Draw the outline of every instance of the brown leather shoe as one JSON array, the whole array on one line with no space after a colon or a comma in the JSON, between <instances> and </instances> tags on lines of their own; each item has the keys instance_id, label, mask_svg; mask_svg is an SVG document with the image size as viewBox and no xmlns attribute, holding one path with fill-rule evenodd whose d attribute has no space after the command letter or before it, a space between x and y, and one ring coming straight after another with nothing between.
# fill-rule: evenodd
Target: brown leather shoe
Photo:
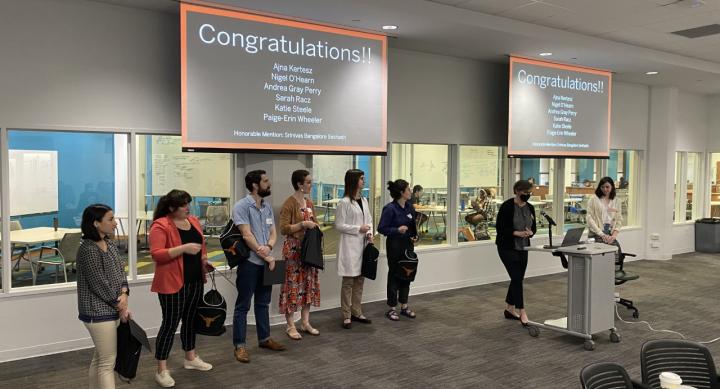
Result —
<instances>
[{"instance_id":1,"label":"brown leather shoe","mask_svg":"<svg viewBox=\"0 0 720 389\"><path fill-rule=\"evenodd\" d=\"M260 343L258 347L263 348L269 349L273 351L283 351L285 350L285 346L277 342L272 339L269 339L265 341Z\"/></svg>"},{"instance_id":2,"label":"brown leather shoe","mask_svg":"<svg viewBox=\"0 0 720 389\"><path fill-rule=\"evenodd\" d=\"M249 353L247 351L245 347L236 347L234 351L234 355L237 361L244 363L249 363L250 361Z\"/></svg>"}]
</instances>

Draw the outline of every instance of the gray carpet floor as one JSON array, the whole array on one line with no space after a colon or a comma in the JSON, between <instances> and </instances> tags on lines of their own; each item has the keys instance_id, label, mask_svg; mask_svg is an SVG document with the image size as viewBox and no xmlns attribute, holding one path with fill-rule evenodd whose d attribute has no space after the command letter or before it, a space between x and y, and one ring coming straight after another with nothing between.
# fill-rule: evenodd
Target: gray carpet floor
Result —
<instances>
[{"instance_id":1,"label":"gray carpet floor","mask_svg":"<svg viewBox=\"0 0 720 389\"><path fill-rule=\"evenodd\" d=\"M220 338L201 337L198 342L198 353L215 367L210 373L182 370L182 352L177 338L169 363L178 388L554 388L579 388L579 372L584 365L600 361L615 361L625 366L633 378L640 378L640 347L645 340L678 336L649 331L645 325L615 322L623 341L619 344L611 343L607 333L598 334L595 351L584 351L582 339L543 330L538 338L531 338L518 322L503 319L502 312L507 282L410 297L411 306L418 312L418 319L390 322L382 316L386 306L381 302L365 304L365 314L375 320L372 325L354 324L351 330L341 329L338 310L312 313L312 323L323 333L318 337L305 336L302 341L291 341L284 335L284 326L272 327L273 336L290 347L286 352L272 352L257 348L253 341L250 349L251 364L240 364L233 359L230 331ZM626 269L641 275L640 279L619 288L624 297L633 299L641 312L640 319L650 321L655 328L680 331L693 340L709 340L720 336L720 288L720 255L698 254L679 255L668 261L639 261L627 264ZM87 388L86 376L92 350L77 351L0 364L0 388ZM564 316L565 296L565 273L526 280L526 304L531 319L539 321ZM129 386L118 381L118 388L152 388L155 365L152 355L144 350L136 380ZM720 362L720 341L708 346ZM619 313L623 319L633 321L631 313L620 306ZM254 327L249 327L248 338L254 340Z\"/></svg>"}]
</instances>

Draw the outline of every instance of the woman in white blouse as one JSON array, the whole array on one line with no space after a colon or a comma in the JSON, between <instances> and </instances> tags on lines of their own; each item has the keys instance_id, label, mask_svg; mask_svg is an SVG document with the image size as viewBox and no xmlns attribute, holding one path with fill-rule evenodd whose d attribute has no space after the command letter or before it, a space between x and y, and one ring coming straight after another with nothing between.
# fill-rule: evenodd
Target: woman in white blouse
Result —
<instances>
[{"instance_id":1,"label":"woman in white blouse","mask_svg":"<svg viewBox=\"0 0 720 389\"><path fill-rule=\"evenodd\" d=\"M587 223L589 230L589 237L594 237L597 241L601 241L608 244L618 245L616 240L621 228L622 224L621 204L616 197L616 193L614 181L609 177L603 177L599 182L594 196L588 201Z\"/></svg>"},{"instance_id":2,"label":"woman in white blouse","mask_svg":"<svg viewBox=\"0 0 720 389\"><path fill-rule=\"evenodd\" d=\"M373 231L371 214L367 200L361 196L361 191L364 185L364 171L352 168L345 173L345 194L337 206L335 220L335 227L340 233L337 256L338 275L342 277L341 302L341 309L343 317L342 327L346 329L351 328L351 322L355 321L369 325L372 321L363 315L361 306L364 278L361 274L362 258L364 248L367 243L372 241Z\"/></svg>"}]
</instances>

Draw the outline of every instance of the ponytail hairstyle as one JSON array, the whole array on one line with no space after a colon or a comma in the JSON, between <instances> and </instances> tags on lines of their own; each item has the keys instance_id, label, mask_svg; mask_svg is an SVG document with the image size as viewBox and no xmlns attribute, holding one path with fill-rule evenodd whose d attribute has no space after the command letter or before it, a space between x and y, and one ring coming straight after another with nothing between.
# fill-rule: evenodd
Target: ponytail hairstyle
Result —
<instances>
[{"instance_id":1,"label":"ponytail hairstyle","mask_svg":"<svg viewBox=\"0 0 720 389\"><path fill-rule=\"evenodd\" d=\"M398 179L394 181L388 181L387 188L393 200L399 200L402 196L403 192L409 187L409 183L402 179Z\"/></svg>"},{"instance_id":2,"label":"ponytail hairstyle","mask_svg":"<svg viewBox=\"0 0 720 389\"><path fill-rule=\"evenodd\" d=\"M192 201L192 198L188 192L182 190L174 189L160 198L154 212L153 219L154 220L164 217L174 212L177 208L182 207L188 204Z\"/></svg>"}]
</instances>

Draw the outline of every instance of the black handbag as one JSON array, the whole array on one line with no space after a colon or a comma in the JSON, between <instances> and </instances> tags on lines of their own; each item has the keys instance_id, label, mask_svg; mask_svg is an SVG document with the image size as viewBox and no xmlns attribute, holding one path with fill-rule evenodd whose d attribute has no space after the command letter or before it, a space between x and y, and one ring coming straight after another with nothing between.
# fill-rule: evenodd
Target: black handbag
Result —
<instances>
[{"instance_id":1,"label":"black handbag","mask_svg":"<svg viewBox=\"0 0 720 389\"><path fill-rule=\"evenodd\" d=\"M305 235L302 242L301 253L300 257L302 264L322 270L324 268L323 245L323 232L317 227L305 231Z\"/></svg>"},{"instance_id":2,"label":"black handbag","mask_svg":"<svg viewBox=\"0 0 720 389\"><path fill-rule=\"evenodd\" d=\"M368 243L365 247L363 251L362 263L361 270L361 275L366 278L373 280L375 280L377 275L377 264L379 255L379 251L373 243Z\"/></svg>"},{"instance_id":3,"label":"black handbag","mask_svg":"<svg viewBox=\"0 0 720 389\"><path fill-rule=\"evenodd\" d=\"M132 335L129 322L121 322L117 329L117 344L116 359L114 369L123 381L130 382L130 380L136 377L137 370L142 347L142 342Z\"/></svg>"},{"instance_id":4,"label":"black handbag","mask_svg":"<svg viewBox=\"0 0 720 389\"><path fill-rule=\"evenodd\" d=\"M222 248L228 262L228 266L232 269L249 258L250 252L239 230L231 218L221 232L219 239Z\"/></svg>"},{"instance_id":5,"label":"black handbag","mask_svg":"<svg viewBox=\"0 0 720 389\"><path fill-rule=\"evenodd\" d=\"M216 287L214 273L209 273L212 283L212 287L202 298L198 305L194 320L194 327L197 334L209 336L220 336L226 332L225 323L227 308L227 304L224 298L219 292Z\"/></svg>"},{"instance_id":6,"label":"black handbag","mask_svg":"<svg viewBox=\"0 0 720 389\"><path fill-rule=\"evenodd\" d=\"M398 279L411 282L414 281L417 273L418 263L418 258L416 254L413 249L409 248L404 250L403 256L397 263L395 275Z\"/></svg>"}]
</instances>

